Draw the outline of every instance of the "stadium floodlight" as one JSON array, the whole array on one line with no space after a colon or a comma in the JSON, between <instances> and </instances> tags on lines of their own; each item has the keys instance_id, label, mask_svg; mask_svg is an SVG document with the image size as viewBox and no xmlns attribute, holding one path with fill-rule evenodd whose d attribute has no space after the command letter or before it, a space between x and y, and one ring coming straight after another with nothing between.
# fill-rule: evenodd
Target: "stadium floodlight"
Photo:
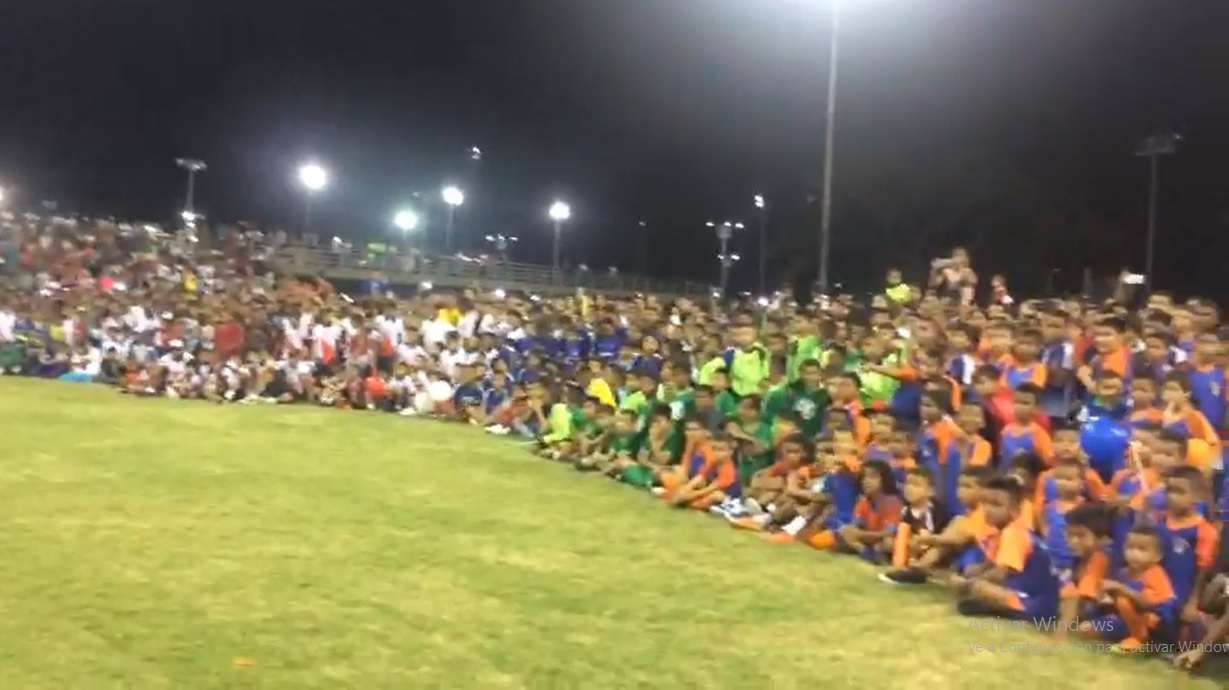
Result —
<instances>
[{"instance_id":1,"label":"stadium floodlight","mask_svg":"<svg viewBox=\"0 0 1229 690\"><path fill-rule=\"evenodd\" d=\"M1150 166L1150 178L1148 215L1148 226L1145 265L1145 290L1150 293L1153 282L1153 271L1158 204L1159 166L1160 157L1176 153L1183 136L1179 134L1170 132L1151 135L1137 147L1135 155L1139 157L1148 157Z\"/></svg>"},{"instance_id":2,"label":"stadium floodlight","mask_svg":"<svg viewBox=\"0 0 1229 690\"><path fill-rule=\"evenodd\" d=\"M422 290L426 290L428 291L433 289L433 283L429 281L421 281L418 287Z\"/></svg>"},{"instance_id":3,"label":"stadium floodlight","mask_svg":"<svg viewBox=\"0 0 1229 690\"><path fill-rule=\"evenodd\" d=\"M324 189L329 184L329 175L327 170L318 163L307 163L300 166L298 172L299 180L306 190L310 192L318 192Z\"/></svg>"},{"instance_id":4,"label":"stadium floodlight","mask_svg":"<svg viewBox=\"0 0 1229 690\"><path fill-rule=\"evenodd\" d=\"M406 208L400 210L395 213L393 220L394 225L404 233L410 232L416 229L419 223L419 217L417 213L411 209Z\"/></svg>"},{"instance_id":5,"label":"stadium floodlight","mask_svg":"<svg viewBox=\"0 0 1229 690\"><path fill-rule=\"evenodd\" d=\"M194 212L194 200L195 178L196 174L207 170L207 166L205 162L201 160L192 158L181 157L175 159L176 165L187 172L187 189L184 209L184 220L191 225L192 220L188 218L187 214Z\"/></svg>"},{"instance_id":6,"label":"stadium floodlight","mask_svg":"<svg viewBox=\"0 0 1229 690\"><path fill-rule=\"evenodd\" d=\"M456 208L462 205L465 200L464 192L459 188L452 185L447 185L441 191L441 196L448 208L447 215L445 245L446 253L451 253L453 246L453 232Z\"/></svg>"},{"instance_id":7,"label":"stadium floodlight","mask_svg":"<svg viewBox=\"0 0 1229 690\"><path fill-rule=\"evenodd\" d=\"M705 225L714 230L720 243L719 264L721 269L720 278L720 286L721 294L724 295L728 282L730 268L742 257L729 253L729 242L733 235L735 230L742 230L745 226L741 221L727 220L719 222L709 220Z\"/></svg>"},{"instance_id":8,"label":"stadium floodlight","mask_svg":"<svg viewBox=\"0 0 1229 690\"><path fill-rule=\"evenodd\" d=\"M307 234L311 224L311 206L313 196L327 187L329 183L329 173L321 164L309 161L298 168L298 179L306 191L305 200L303 232Z\"/></svg>"},{"instance_id":9,"label":"stadium floodlight","mask_svg":"<svg viewBox=\"0 0 1229 690\"><path fill-rule=\"evenodd\" d=\"M548 209L548 216L553 220L554 230L552 274L553 281L557 281L560 273L560 248L562 224L570 219L571 215L571 210L569 204L556 199Z\"/></svg>"},{"instance_id":10,"label":"stadium floodlight","mask_svg":"<svg viewBox=\"0 0 1229 690\"><path fill-rule=\"evenodd\" d=\"M504 299L506 296L506 291L502 288L497 288L493 291L493 295L498 299Z\"/></svg>"},{"instance_id":11,"label":"stadium floodlight","mask_svg":"<svg viewBox=\"0 0 1229 690\"><path fill-rule=\"evenodd\" d=\"M756 193L754 197L754 204L759 212L760 228L759 257L759 290L761 294L766 294L767 235L769 210L765 195Z\"/></svg>"}]
</instances>

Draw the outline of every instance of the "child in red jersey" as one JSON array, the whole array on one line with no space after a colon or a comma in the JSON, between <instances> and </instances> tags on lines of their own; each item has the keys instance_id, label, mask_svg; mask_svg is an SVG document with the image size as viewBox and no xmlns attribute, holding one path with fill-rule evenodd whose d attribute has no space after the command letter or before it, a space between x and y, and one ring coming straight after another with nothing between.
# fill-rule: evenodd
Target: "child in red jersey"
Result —
<instances>
[{"instance_id":1,"label":"child in red jersey","mask_svg":"<svg viewBox=\"0 0 1229 690\"><path fill-rule=\"evenodd\" d=\"M1058 570L1060 586L1060 617L1055 631L1060 638L1077 629L1079 621L1089 619L1100 597L1102 583L1110 568L1110 559L1105 549L1109 542L1112 514L1107 506L1085 503L1069 511L1066 515L1066 549L1070 556L1070 567Z\"/></svg>"}]
</instances>

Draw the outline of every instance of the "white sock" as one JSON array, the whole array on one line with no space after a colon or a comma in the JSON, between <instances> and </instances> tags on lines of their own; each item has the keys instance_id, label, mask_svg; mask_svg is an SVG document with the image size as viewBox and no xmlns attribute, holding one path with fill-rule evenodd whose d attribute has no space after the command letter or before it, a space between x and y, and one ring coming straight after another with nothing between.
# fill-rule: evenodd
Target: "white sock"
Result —
<instances>
[{"instance_id":1,"label":"white sock","mask_svg":"<svg viewBox=\"0 0 1229 690\"><path fill-rule=\"evenodd\" d=\"M794 537L806 524L806 518L802 516L797 516L783 527L782 531Z\"/></svg>"}]
</instances>

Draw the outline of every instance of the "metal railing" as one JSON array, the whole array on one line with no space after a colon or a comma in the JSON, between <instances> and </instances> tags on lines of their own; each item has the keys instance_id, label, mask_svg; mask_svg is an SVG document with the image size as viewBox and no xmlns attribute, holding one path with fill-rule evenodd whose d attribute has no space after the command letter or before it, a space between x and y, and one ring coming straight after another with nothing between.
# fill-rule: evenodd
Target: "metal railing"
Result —
<instances>
[{"instance_id":1,"label":"metal railing","mask_svg":"<svg viewBox=\"0 0 1229 690\"><path fill-rule=\"evenodd\" d=\"M429 255L391 251L374 252L361 248L317 248L300 245L285 245L274 250L270 258L275 267L285 272L318 274L328 278L370 280L381 280L394 284L420 284L426 282L442 286L461 286L473 284L510 289L530 289L543 292L571 291L579 287L601 291L625 293L636 292L699 297L708 293L708 286L695 282L663 280L634 275L573 269L554 274L551 267L486 258Z\"/></svg>"}]
</instances>

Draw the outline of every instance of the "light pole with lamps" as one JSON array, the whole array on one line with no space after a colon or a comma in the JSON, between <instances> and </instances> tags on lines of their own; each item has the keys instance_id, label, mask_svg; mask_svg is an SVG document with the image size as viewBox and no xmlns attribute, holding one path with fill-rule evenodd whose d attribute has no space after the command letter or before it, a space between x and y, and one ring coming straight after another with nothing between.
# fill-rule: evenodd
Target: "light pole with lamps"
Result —
<instances>
[{"instance_id":1,"label":"light pole with lamps","mask_svg":"<svg viewBox=\"0 0 1229 690\"><path fill-rule=\"evenodd\" d=\"M185 205L182 215L187 222L191 222L195 219L194 198L194 181L197 173L207 170L207 164L201 160L189 158L176 158L175 162L177 166L187 171L187 189Z\"/></svg>"},{"instance_id":2,"label":"light pole with lamps","mask_svg":"<svg viewBox=\"0 0 1229 690\"><path fill-rule=\"evenodd\" d=\"M464 193L460 188L451 185L444 187L441 191L441 196L448 208L447 213L445 245L446 254L451 254L453 247L453 236L454 220L456 208L462 205L466 199Z\"/></svg>"},{"instance_id":3,"label":"light pole with lamps","mask_svg":"<svg viewBox=\"0 0 1229 690\"><path fill-rule=\"evenodd\" d=\"M741 257L728 251L729 241L732 237L735 230L742 230L744 226L743 222L727 220L719 223L714 221L705 222L707 227L714 229L720 244L720 252L718 256L721 268L720 277L720 290L723 298L727 288L730 269Z\"/></svg>"},{"instance_id":4,"label":"light pole with lamps","mask_svg":"<svg viewBox=\"0 0 1229 690\"><path fill-rule=\"evenodd\" d=\"M571 208L566 202L556 200L549 208L548 213L553 222L554 229L552 269L552 282L558 282L560 275L560 249L562 224L571 218Z\"/></svg>"},{"instance_id":5,"label":"light pole with lamps","mask_svg":"<svg viewBox=\"0 0 1229 690\"><path fill-rule=\"evenodd\" d=\"M766 198L761 194L755 194L754 199L755 206L759 211L760 218L759 269L759 291L761 295L766 295L766 275L767 243L768 216L769 212Z\"/></svg>"},{"instance_id":6,"label":"light pole with lamps","mask_svg":"<svg viewBox=\"0 0 1229 690\"><path fill-rule=\"evenodd\" d=\"M839 0L831 0L831 16L826 114L824 168L821 202L821 218L818 277L818 287L821 294L827 293L829 276L828 271L831 216L831 199L836 90L838 71Z\"/></svg>"},{"instance_id":7,"label":"light pole with lamps","mask_svg":"<svg viewBox=\"0 0 1229 690\"><path fill-rule=\"evenodd\" d=\"M305 198L303 233L305 234L310 230L311 222L311 208L313 196L327 187L329 183L329 175L327 170L318 163L311 162L301 165L298 170L299 181L306 191Z\"/></svg>"},{"instance_id":8,"label":"light pole with lamps","mask_svg":"<svg viewBox=\"0 0 1229 690\"><path fill-rule=\"evenodd\" d=\"M1150 294L1153 284L1153 273L1158 203L1159 171L1159 157L1176 153L1178 146L1182 139L1181 135L1174 133L1163 133L1151 136L1144 140L1137 149L1135 155L1149 158L1150 174L1150 181L1147 238L1145 264L1145 291Z\"/></svg>"}]
</instances>

